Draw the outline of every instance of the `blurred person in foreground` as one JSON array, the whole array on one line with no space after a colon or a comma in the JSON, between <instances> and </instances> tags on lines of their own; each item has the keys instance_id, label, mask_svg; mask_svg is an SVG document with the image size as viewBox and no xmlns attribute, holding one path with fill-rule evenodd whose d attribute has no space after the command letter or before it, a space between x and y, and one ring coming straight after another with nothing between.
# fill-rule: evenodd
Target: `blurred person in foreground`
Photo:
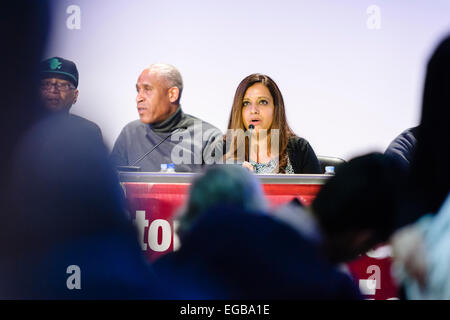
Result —
<instances>
[{"instance_id":1,"label":"blurred person in foreground","mask_svg":"<svg viewBox=\"0 0 450 320\"><path fill-rule=\"evenodd\" d=\"M3 258L8 254L7 250L10 245L14 232L11 227L14 215L11 210L12 202L11 192L13 157L14 150L25 132L44 115L40 107L38 87L39 75L38 66L46 43L49 26L49 5L47 1L20 0L13 2L9 1L0 3L0 40L3 45L0 54L0 64L2 71L2 77L0 77L0 113L0 148L2 152L0 159L0 166L4 174L0 182L0 212L2 216L0 249ZM23 10L24 6L28 10Z\"/></svg>"},{"instance_id":2,"label":"blurred person in foreground","mask_svg":"<svg viewBox=\"0 0 450 320\"><path fill-rule=\"evenodd\" d=\"M159 172L162 164L174 163L177 172L200 172L204 164L214 158L214 143L221 135L220 130L205 121L184 112L181 106L181 98L184 86L180 72L174 66L167 64L153 64L141 72L136 82L136 108L139 116L139 120L132 121L123 128L115 142L111 155L111 159L116 166L139 166L141 171Z\"/></svg>"},{"instance_id":3,"label":"blurred person in foreground","mask_svg":"<svg viewBox=\"0 0 450 320\"><path fill-rule=\"evenodd\" d=\"M185 213L181 216L180 229L181 246L179 250L165 255L153 263L158 276L176 292L179 299L357 299L361 297L359 291L350 278L336 269L326 261L313 243L294 227L282 220L276 219L268 213L260 183L247 169L239 166L216 166L209 169L192 184L189 198Z\"/></svg>"},{"instance_id":4,"label":"blurred person in foreground","mask_svg":"<svg viewBox=\"0 0 450 320\"><path fill-rule=\"evenodd\" d=\"M2 275L10 275L2 283L7 297L31 299L156 299L165 297L155 277L138 244L136 230L126 213L122 191L116 175L108 160L108 153L102 141L91 132L65 116L55 115L37 123L23 138L16 149L12 171L13 179L11 186L13 206L9 210L11 215L13 238L8 247L9 259L3 259ZM71 287L70 272L74 267L79 269L77 287Z\"/></svg>"},{"instance_id":5,"label":"blurred person in foreground","mask_svg":"<svg viewBox=\"0 0 450 320\"><path fill-rule=\"evenodd\" d=\"M398 281L404 287L404 298L409 299L450 299L450 207L449 203L450 181L450 168L449 164L450 154L450 127L448 121L450 114L449 108L450 100L450 37L446 37L435 50L428 63L423 96L421 121L417 139L418 143L401 208L399 224L404 227L393 236L391 241L394 255L394 274Z\"/></svg>"},{"instance_id":6,"label":"blurred person in foreground","mask_svg":"<svg viewBox=\"0 0 450 320\"><path fill-rule=\"evenodd\" d=\"M294 201L285 206L279 208L275 213L275 218L286 221L296 228L306 237L317 244L328 261L334 264L349 262L370 250L375 246L386 242L395 229L397 196L399 191L400 183L405 178L405 172L396 160L380 153L371 153L352 159L348 162L341 165L335 176L331 177L319 191L311 206L304 206L298 201Z\"/></svg>"},{"instance_id":7,"label":"blurred person in foreground","mask_svg":"<svg viewBox=\"0 0 450 320\"><path fill-rule=\"evenodd\" d=\"M409 170L415 151L417 143L417 137L419 126L416 126L405 130L399 135L390 143L384 153L391 156L397 160L403 166L405 170Z\"/></svg>"},{"instance_id":8,"label":"blurred person in foreground","mask_svg":"<svg viewBox=\"0 0 450 320\"><path fill-rule=\"evenodd\" d=\"M19 0L14 2L1 2L0 37L5 48L1 53L0 61L3 73L0 98L1 106L1 149L5 152L0 161L5 174L1 182L0 273L0 299L156 299L164 296L139 247L135 230L123 209L123 198L117 178L107 160L107 151L101 140L83 127L60 114L44 115L40 105L39 86L40 77L39 62L46 43L50 8L46 1Z\"/></svg>"}]
</instances>

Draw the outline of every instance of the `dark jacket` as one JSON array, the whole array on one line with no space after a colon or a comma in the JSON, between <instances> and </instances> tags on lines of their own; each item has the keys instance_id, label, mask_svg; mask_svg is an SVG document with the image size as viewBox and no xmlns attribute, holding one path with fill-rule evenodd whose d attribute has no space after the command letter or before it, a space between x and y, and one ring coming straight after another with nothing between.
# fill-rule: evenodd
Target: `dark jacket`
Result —
<instances>
[{"instance_id":1,"label":"dark jacket","mask_svg":"<svg viewBox=\"0 0 450 320\"><path fill-rule=\"evenodd\" d=\"M290 161L294 170L294 173L299 174L309 173L312 174L322 174L321 169L319 161L313 149L306 139L295 136L289 139L287 148Z\"/></svg>"}]
</instances>

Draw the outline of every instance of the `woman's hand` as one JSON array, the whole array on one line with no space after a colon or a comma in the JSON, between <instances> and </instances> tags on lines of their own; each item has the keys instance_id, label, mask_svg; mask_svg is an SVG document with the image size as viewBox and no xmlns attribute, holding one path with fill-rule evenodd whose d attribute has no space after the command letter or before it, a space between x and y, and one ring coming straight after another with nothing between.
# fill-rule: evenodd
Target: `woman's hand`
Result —
<instances>
[{"instance_id":1,"label":"woman's hand","mask_svg":"<svg viewBox=\"0 0 450 320\"><path fill-rule=\"evenodd\" d=\"M255 171L254 170L253 166L248 162L246 161L245 160L242 164L242 166L246 168L251 172Z\"/></svg>"}]
</instances>

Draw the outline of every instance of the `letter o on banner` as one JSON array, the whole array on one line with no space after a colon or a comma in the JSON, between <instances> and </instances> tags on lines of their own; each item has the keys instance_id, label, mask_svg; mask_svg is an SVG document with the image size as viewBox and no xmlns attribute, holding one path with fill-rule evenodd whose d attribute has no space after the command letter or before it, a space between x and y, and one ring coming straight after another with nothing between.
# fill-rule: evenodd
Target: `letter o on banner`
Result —
<instances>
[{"instance_id":1,"label":"letter o on banner","mask_svg":"<svg viewBox=\"0 0 450 320\"><path fill-rule=\"evenodd\" d=\"M150 225L148 232L148 244L151 250L158 252L162 252L168 250L171 244L172 232L171 227L168 221L161 219L155 219ZM158 243L158 233L160 227L162 231L162 238L161 243Z\"/></svg>"}]
</instances>

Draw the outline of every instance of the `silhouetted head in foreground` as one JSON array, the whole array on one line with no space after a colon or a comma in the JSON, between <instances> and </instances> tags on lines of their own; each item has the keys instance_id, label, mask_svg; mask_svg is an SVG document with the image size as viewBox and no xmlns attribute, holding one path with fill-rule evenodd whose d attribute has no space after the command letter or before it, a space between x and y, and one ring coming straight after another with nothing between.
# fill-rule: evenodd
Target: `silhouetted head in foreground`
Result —
<instances>
[{"instance_id":1,"label":"silhouetted head in foreground","mask_svg":"<svg viewBox=\"0 0 450 320\"><path fill-rule=\"evenodd\" d=\"M353 259L358 255L366 252L374 246L387 240L390 234L394 231L395 225L397 196L399 183L404 179L404 172L395 160L391 157L376 153L372 153L351 160L341 166L339 171L320 190L312 204L312 210L323 232L323 244L326 256L333 262L341 262Z\"/></svg>"}]
</instances>

